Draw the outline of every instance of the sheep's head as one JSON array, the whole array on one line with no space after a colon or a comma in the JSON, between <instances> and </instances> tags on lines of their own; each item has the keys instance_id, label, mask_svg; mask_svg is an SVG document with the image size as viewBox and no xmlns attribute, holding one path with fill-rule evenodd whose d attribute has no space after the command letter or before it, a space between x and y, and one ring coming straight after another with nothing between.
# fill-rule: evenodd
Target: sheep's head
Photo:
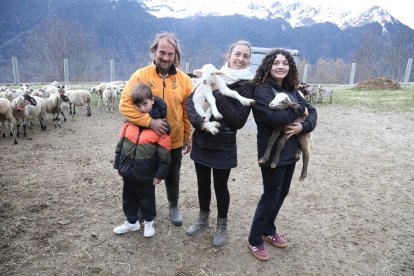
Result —
<instances>
[{"instance_id":1,"label":"sheep's head","mask_svg":"<svg viewBox=\"0 0 414 276\"><path fill-rule=\"evenodd\" d=\"M22 111L26 108L24 107L29 104L35 106L37 105L37 101L32 96L27 93L25 93L16 98L16 110L21 111Z\"/></svg>"},{"instance_id":2,"label":"sheep's head","mask_svg":"<svg viewBox=\"0 0 414 276\"><path fill-rule=\"evenodd\" d=\"M205 64L201 69L197 69L193 71L193 74L198 77L200 78L200 80L203 84L207 84L216 83L215 76L218 75L220 76L223 75L223 72L215 68L215 66L211 64Z\"/></svg>"},{"instance_id":3,"label":"sheep's head","mask_svg":"<svg viewBox=\"0 0 414 276\"><path fill-rule=\"evenodd\" d=\"M69 98L63 93L59 93L60 99L64 102L69 102Z\"/></svg>"}]
</instances>

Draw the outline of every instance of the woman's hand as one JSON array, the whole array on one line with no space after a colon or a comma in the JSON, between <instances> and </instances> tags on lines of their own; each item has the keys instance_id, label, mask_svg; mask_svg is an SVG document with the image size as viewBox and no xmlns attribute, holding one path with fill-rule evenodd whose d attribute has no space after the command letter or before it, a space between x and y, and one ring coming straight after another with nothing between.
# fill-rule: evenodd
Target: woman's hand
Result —
<instances>
[{"instance_id":1,"label":"woman's hand","mask_svg":"<svg viewBox=\"0 0 414 276\"><path fill-rule=\"evenodd\" d=\"M302 124L298 122L295 122L285 127L289 130L286 131L286 134L288 134L288 138L289 138L293 135L301 133L303 129L303 125ZM307 113L307 108L306 111Z\"/></svg>"},{"instance_id":2,"label":"woman's hand","mask_svg":"<svg viewBox=\"0 0 414 276\"><path fill-rule=\"evenodd\" d=\"M153 185L157 185L160 184L161 180L155 177L154 177L153 181Z\"/></svg>"}]
</instances>

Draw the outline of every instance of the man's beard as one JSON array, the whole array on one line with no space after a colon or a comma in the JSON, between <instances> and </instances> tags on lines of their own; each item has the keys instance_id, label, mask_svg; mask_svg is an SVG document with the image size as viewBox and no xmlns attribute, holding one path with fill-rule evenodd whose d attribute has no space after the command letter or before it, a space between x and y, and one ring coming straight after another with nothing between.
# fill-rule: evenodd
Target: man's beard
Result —
<instances>
[{"instance_id":1,"label":"man's beard","mask_svg":"<svg viewBox=\"0 0 414 276\"><path fill-rule=\"evenodd\" d=\"M161 62L158 62L156 65L158 72L160 72L162 74L166 74L171 66L172 65L168 65L168 67L167 68L163 68L161 64Z\"/></svg>"}]
</instances>

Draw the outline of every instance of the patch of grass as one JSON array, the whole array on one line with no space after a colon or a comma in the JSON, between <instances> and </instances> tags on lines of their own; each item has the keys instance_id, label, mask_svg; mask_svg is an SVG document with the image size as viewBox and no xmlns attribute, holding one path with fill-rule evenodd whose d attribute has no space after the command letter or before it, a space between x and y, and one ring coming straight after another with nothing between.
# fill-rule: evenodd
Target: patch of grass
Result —
<instances>
[{"instance_id":1,"label":"patch of grass","mask_svg":"<svg viewBox=\"0 0 414 276\"><path fill-rule=\"evenodd\" d=\"M357 107L366 108L378 112L384 112L393 111L397 112L414 111L414 85L406 85L401 88L403 89L393 90L360 90L349 88L333 88L335 91L333 95L333 104L350 107ZM324 102L323 104L329 104Z\"/></svg>"}]
</instances>

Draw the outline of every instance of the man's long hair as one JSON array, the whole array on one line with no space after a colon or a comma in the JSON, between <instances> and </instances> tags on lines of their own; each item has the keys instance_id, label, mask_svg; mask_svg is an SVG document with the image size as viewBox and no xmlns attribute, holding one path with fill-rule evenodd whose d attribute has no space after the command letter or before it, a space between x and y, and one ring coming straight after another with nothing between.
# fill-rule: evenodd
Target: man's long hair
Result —
<instances>
[{"instance_id":1,"label":"man's long hair","mask_svg":"<svg viewBox=\"0 0 414 276\"><path fill-rule=\"evenodd\" d=\"M155 58L155 53L157 50L160 39L167 38L167 41L175 48L175 52L174 65L178 67L180 65L181 59L180 48L178 40L173 33L167 32L164 32L157 34L150 48L151 53L154 55L154 60Z\"/></svg>"}]
</instances>

